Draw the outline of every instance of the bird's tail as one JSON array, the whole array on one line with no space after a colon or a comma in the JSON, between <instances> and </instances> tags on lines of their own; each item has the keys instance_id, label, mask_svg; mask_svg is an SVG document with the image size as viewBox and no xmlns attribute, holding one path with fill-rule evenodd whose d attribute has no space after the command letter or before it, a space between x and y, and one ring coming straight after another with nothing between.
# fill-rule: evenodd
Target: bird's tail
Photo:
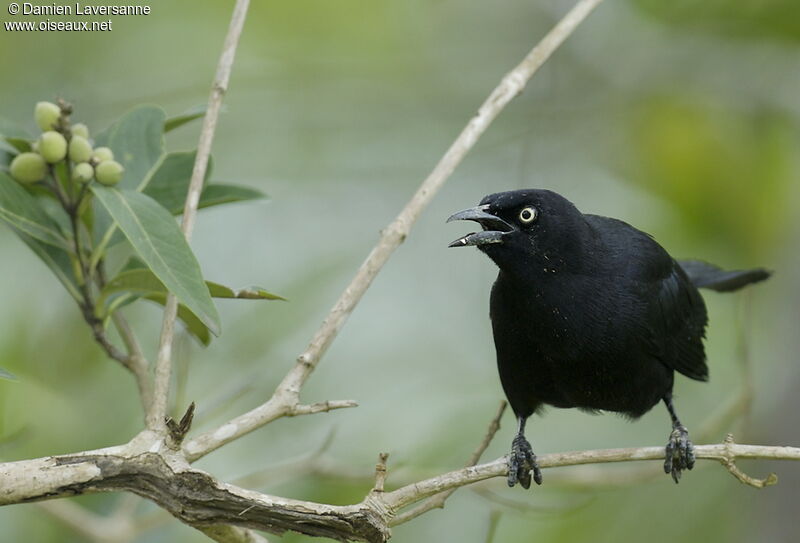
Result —
<instances>
[{"instance_id":1,"label":"bird's tail","mask_svg":"<svg viewBox=\"0 0 800 543\"><path fill-rule=\"evenodd\" d=\"M763 268L757 268L746 270L724 270L716 266L703 261L695 260L682 260L678 262L688 276L694 286L714 290L720 292L728 292L737 290L747 285L765 280L771 276L772 272Z\"/></svg>"}]
</instances>

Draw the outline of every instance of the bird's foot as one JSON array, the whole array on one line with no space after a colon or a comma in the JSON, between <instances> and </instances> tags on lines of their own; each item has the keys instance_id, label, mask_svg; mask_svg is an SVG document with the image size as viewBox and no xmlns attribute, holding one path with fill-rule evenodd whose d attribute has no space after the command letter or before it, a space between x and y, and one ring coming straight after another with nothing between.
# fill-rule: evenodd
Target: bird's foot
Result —
<instances>
[{"instance_id":1,"label":"bird's foot","mask_svg":"<svg viewBox=\"0 0 800 543\"><path fill-rule=\"evenodd\" d=\"M538 485L542 484L542 475L538 465L536 457L532 450L531 446L523 434L518 434L514 439L512 443L512 450L508 460L508 475L507 482L510 487L514 487L518 481L524 489L529 489L531 482L531 477Z\"/></svg>"},{"instance_id":2,"label":"bird's foot","mask_svg":"<svg viewBox=\"0 0 800 543\"><path fill-rule=\"evenodd\" d=\"M669 440L666 446L666 451L664 467L665 473L670 474L675 482L679 482L683 469L691 470L694 466L695 461L694 448L692 443L689 439L688 431L685 426L680 425L674 427Z\"/></svg>"}]
</instances>

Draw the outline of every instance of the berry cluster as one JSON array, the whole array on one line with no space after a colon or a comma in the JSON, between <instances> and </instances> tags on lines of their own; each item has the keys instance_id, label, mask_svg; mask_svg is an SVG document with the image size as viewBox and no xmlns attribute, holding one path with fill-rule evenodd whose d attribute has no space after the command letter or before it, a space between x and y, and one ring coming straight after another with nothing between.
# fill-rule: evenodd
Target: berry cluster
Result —
<instances>
[{"instance_id":1,"label":"berry cluster","mask_svg":"<svg viewBox=\"0 0 800 543\"><path fill-rule=\"evenodd\" d=\"M18 182L24 184L32 184L40 182L46 178L49 168L65 161L71 173L70 178L72 182L84 185L94 180L106 186L116 185L122 178L124 171L123 166L114 160L113 152L107 147L93 148L86 125L81 123L70 124L71 107L66 104L57 105L50 102L38 102L35 107L34 116L36 123L43 132L38 140L32 143L31 151L18 154L10 164L10 174Z\"/></svg>"}]
</instances>

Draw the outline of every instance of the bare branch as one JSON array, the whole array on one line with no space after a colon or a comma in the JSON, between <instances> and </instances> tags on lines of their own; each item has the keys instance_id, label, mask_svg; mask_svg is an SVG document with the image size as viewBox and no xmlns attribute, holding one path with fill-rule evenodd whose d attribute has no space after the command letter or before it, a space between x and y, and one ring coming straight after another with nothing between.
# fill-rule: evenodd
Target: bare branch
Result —
<instances>
[{"instance_id":1,"label":"bare branch","mask_svg":"<svg viewBox=\"0 0 800 543\"><path fill-rule=\"evenodd\" d=\"M390 523L391 526L402 524L411 520L435 508L443 508L446 501L457 489L457 486L442 493L435 495L411 509L396 516ZM496 414L490 424L486 434L476 450L473 453L465 467L470 467L475 465L488 447L500 427L500 421L507 406L507 402L502 401Z\"/></svg>"},{"instance_id":2,"label":"bare branch","mask_svg":"<svg viewBox=\"0 0 800 543\"><path fill-rule=\"evenodd\" d=\"M445 491L494 477L505 477L507 470L507 458L502 457L488 463L465 468L410 484L390 492L381 491L385 472L385 458L380 462L375 487L360 504L337 506L282 498L259 493L221 482L204 472L191 468L181 455L163 446L150 433L150 440L139 438L126 445L65 456L51 457L0 464L0 480L4 482L0 497L0 505L29 502L96 492L129 491L151 500L186 524L199 528L221 525L268 531L279 534L289 530L341 540L384 542L390 535L389 526L400 509ZM580 451L543 455L538 458L541 468L645 460L663 460L664 447ZM800 461L800 448L734 444L731 438L726 443L696 446L695 452L697 459L714 460L729 468L737 458Z\"/></svg>"},{"instance_id":3,"label":"bare branch","mask_svg":"<svg viewBox=\"0 0 800 543\"><path fill-rule=\"evenodd\" d=\"M282 396L276 394L268 401L257 408L239 416L213 430L202 434L187 441L183 448L185 457L191 462L195 461L211 451L237 439L252 430L284 416L295 416L313 414L344 408L356 407L358 403L352 400L334 400L307 405L293 403Z\"/></svg>"},{"instance_id":4,"label":"bare branch","mask_svg":"<svg viewBox=\"0 0 800 543\"><path fill-rule=\"evenodd\" d=\"M513 98L522 92L528 81L561 44L602 0L580 0L565 16L529 53L516 67L503 77L499 84L491 93L396 218L382 231L379 239L333 307L303 353L298 356L296 363L283 379L272 398L264 404L188 442L186 446L187 453L197 459L229 442L287 414L298 401L301 388L309 377L376 276L409 233L411 228L439 190L492 122ZM224 440L215 438L216 435L224 436Z\"/></svg>"},{"instance_id":5,"label":"bare branch","mask_svg":"<svg viewBox=\"0 0 800 543\"><path fill-rule=\"evenodd\" d=\"M381 493L384 492L385 481L387 476L387 461L390 454L383 452L379 454L378 461L375 467L375 482L372 491Z\"/></svg>"},{"instance_id":6,"label":"bare branch","mask_svg":"<svg viewBox=\"0 0 800 543\"><path fill-rule=\"evenodd\" d=\"M132 444L101 451L91 451L68 456L51 457L0 464L0 478L5 482L0 497L0 505L29 502L82 494L113 491L129 491L152 501L186 524L199 528L218 525L227 525L267 531L278 534L291 530L309 535L361 541L382 542L388 538L388 530L382 516L369 505L334 506L270 496L223 483L204 472L193 469L178 455L166 448L157 451L141 450L142 443Z\"/></svg>"},{"instance_id":7,"label":"bare branch","mask_svg":"<svg viewBox=\"0 0 800 543\"><path fill-rule=\"evenodd\" d=\"M724 443L726 455L721 461L728 471L742 483L758 488L762 488L776 484L778 480L776 473L770 473L765 479L760 479L749 476L742 471L737 467L735 462L736 456L732 449L735 445L733 435L729 433L725 438Z\"/></svg>"},{"instance_id":8,"label":"bare branch","mask_svg":"<svg viewBox=\"0 0 800 543\"><path fill-rule=\"evenodd\" d=\"M321 402L308 405L302 404L294 406L287 415L288 416L306 415L320 413L338 409L357 407L358 403L353 400L334 400Z\"/></svg>"},{"instance_id":9,"label":"bare branch","mask_svg":"<svg viewBox=\"0 0 800 543\"><path fill-rule=\"evenodd\" d=\"M390 509L395 511L433 495L446 490L507 474L507 461L505 456L491 462L451 472L409 485L384 494L385 503ZM631 461L652 460L664 461L664 447L644 447L640 448L612 449L556 453L537 456L538 462L541 468ZM800 447L790 447L750 445L730 443L695 446L695 455L697 459L715 460L727 466L738 458L786 460L800 460Z\"/></svg>"},{"instance_id":10,"label":"bare branch","mask_svg":"<svg viewBox=\"0 0 800 543\"><path fill-rule=\"evenodd\" d=\"M183 211L182 230L188 242L191 238L199 202L217 123L223 99L227 89L238 43L243 28L250 0L237 0L234 9L215 77L201 131L195 163ZM167 412L171 366L172 345L178 304L174 295L170 294L165 305L164 315L155 370L153 402L147 416L147 428L164 432L164 422Z\"/></svg>"}]
</instances>

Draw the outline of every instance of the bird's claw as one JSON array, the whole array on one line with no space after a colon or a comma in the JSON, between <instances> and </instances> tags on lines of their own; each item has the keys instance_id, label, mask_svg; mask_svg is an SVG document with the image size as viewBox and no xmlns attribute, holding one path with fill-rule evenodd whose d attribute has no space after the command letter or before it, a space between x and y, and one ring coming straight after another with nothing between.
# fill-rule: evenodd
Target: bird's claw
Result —
<instances>
[{"instance_id":1,"label":"bird's claw","mask_svg":"<svg viewBox=\"0 0 800 543\"><path fill-rule=\"evenodd\" d=\"M665 473L670 474L675 482L679 482L683 469L691 470L694 466L695 461L694 448L692 443L689 439L688 430L683 425L674 427L666 446L666 450L664 468Z\"/></svg>"},{"instance_id":2,"label":"bird's claw","mask_svg":"<svg viewBox=\"0 0 800 543\"><path fill-rule=\"evenodd\" d=\"M532 450L531 445L522 434L518 434L514 439L512 443L512 450L508 460L508 476L507 481L509 486L513 487L519 482L523 488L528 489L530 486L532 477L537 484L542 485L542 475L538 465L536 457Z\"/></svg>"}]
</instances>

